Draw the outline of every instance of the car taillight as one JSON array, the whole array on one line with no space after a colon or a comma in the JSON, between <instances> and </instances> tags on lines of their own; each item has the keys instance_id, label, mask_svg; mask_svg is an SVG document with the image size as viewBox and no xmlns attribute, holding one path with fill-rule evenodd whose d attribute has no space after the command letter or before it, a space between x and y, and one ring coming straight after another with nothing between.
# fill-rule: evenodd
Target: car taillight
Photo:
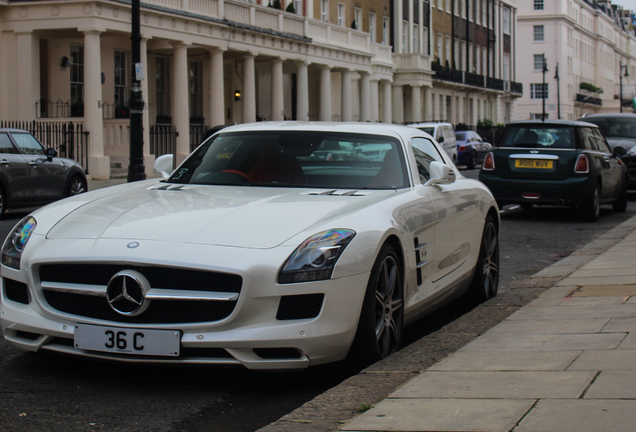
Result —
<instances>
[{"instance_id":1,"label":"car taillight","mask_svg":"<svg viewBox=\"0 0 636 432\"><path fill-rule=\"evenodd\" d=\"M491 171L495 169L494 157L492 152L489 152L486 156L483 163L482 169L485 170Z\"/></svg>"},{"instance_id":2,"label":"car taillight","mask_svg":"<svg viewBox=\"0 0 636 432\"><path fill-rule=\"evenodd\" d=\"M589 173L589 161L588 157L584 154L582 154L578 156L575 166L575 173Z\"/></svg>"},{"instance_id":3,"label":"car taillight","mask_svg":"<svg viewBox=\"0 0 636 432\"><path fill-rule=\"evenodd\" d=\"M466 146L462 145L459 147L459 151L463 151L461 152L465 151L465 147Z\"/></svg>"}]
</instances>

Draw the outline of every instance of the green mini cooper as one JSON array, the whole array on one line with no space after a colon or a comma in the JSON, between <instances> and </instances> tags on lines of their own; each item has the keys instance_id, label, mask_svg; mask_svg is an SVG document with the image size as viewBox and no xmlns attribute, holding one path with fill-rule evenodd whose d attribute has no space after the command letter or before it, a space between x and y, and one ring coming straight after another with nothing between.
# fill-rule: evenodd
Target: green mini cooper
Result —
<instances>
[{"instance_id":1,"label":"green mini cooper","mask_svg":"<svg viewBox=\"0 0 636 432\"><path fill-rule=\"evenodd\" d=\"M525 207L535 205L562 205L579 207L585 220L596 221L600 217L600 204L612 204L614 211L626 211L628 171L619 157L625 153L624 149L617 148L612 152L600 129L594 124L577 121L513 121L507 125L497 145L485 158L479 178L491 191L501 207L506 204L519 204Z\"/></svg>"}]
</instances>

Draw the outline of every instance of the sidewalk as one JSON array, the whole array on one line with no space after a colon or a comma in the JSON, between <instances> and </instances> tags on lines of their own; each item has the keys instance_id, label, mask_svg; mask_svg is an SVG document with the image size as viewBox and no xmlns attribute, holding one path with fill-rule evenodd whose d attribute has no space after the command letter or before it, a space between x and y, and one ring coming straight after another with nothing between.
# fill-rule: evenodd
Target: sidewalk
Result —
<instances>
[{"instance_id":1,"label":"sidewalk","mask_svg":"<svg viewBox=\"0 0 636 432\"><path fill-rule=\"evenodd\" d=\"M416 376L383 400L339 429L343 431L408 431L573 432L590 431L632 432L636 429L636 216L613 230L622 237L602 253L574 254L534 276L564 277L539 297L455 353Z\"/></svg>"}]
</instances>

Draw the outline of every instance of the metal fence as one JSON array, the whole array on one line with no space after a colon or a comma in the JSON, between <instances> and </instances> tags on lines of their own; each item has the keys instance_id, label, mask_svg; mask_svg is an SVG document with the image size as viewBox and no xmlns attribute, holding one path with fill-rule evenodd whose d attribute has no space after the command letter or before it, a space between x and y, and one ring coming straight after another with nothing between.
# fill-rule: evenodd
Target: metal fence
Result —
<instances>
[{"instance_id":1,"label":"metal fence","mask_svg":"<svg viewBox=\"0 0 636 432\"><path fill-rule=\"evenodd\" d=\"M176 140L178 132L173 124L155 124L150 127L150 153L157 157L167 154L176 154ZM191 124L189 128L190 132L190 152L197 148L206 136L209 127L202 124Z\"/></svg>"},{"instance_id":2,"label":"metal fence","mask_svg":"<svg viewBox=\"0 0 636 432\"><path fill-rule=\"evenodd\" d=\"M33 135L46 147L56 149L60 157L65 157L73 159L80 163L88 174L88 132L84 130L83 124L79 123L65 122L16 121L0 121L0 127L24 129L28 131Z\"/></svg>"}]
</instances>

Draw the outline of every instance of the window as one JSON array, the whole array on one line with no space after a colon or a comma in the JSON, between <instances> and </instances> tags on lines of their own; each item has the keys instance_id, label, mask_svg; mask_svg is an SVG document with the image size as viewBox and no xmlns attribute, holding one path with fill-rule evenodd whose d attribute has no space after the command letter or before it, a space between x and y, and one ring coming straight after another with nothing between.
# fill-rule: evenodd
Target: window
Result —
<instances>
[{"instance_id":1,"label":"window","mask_svg":"<svg viewBox=\"0 0 636 432\"><path fill-rule=\"evenodd\" d=\"M388 45L390 41L389 36L390 25L389 24L389 18L387 17L383 17L383 39L382 44Z\"/></svg>"},{"instance_id":2,"label":"window","mask_svg":"<svg viewBox=\"0 0 636 432\"><path fill-rule=\"evenodd\" d=\"M411 145L415 158L421 183L424 183L430 179L430 163L434 161L445 163L444 160L435 146L429 139L418 137L411 138Z\"/></svg>"},{"instance_id":3,"label":"window","mask_svg":"<svg viewBox=\"0 0 636 432\"><path fill-rule=\"evenodd\" d=\"M402 32L402 53L404 53L408 52L408 42L409 22L407 21L403 21Z\"/></svg>"},{"instance_id":4,"label":"window","mask_svg":"<svg viewBox=\"0 0 636 432\"><path fill-rule=\"evenodd\" d=\"M425 55L429 55L429 38L428 40L429 34L429 29L425 27L423 29L422 39L422 43L421 52Z\"/></svg>"},{"instance_id":5,"label":"window","mask_svg":"<svg viewBox=\"0 0 636 432\"><path fill-rule=\"evenodd\" d=\"M446 0L446 11L447 13L451 13L451 0Z\"/></svg>"},{"instance_id":6,"label":"window","mask_svg":"<svg viewBox=\"0 0 636 432\"><path fill-rule=\"evenodd\" d=\"M437 50L435 54L437 60L441 63L443 63L442 54L443 35L440 33L438 33L437 38Z\"/></svg>"},{"instance_id":7,"label":"window","mask_svg":"<svg viewBox=\"0 0 636 432\"><path fill-rule=\"evenodd\" d=\"M114 54L115 58L114 59L115 66L114 75L114 98L115 118L126 118L127 116L126 108L127 102L126 93L126 80L127 76L126 69L126 53L122 51L115 51Z\"/></svg>"},{"instance_id":8,"label":"window","mask_svg":"<svg viewBox=\"0 0 636 432\"><path fill-rule=\"evenodd\" d=\"M321 0L321 21L325 22L329 22L329 0Z\"/></svg>"},{"instance_id":9,"label":"window","mask_svg":"<svg viewBox=\"0 0 636 432\"><path fill-rule=\"evenodd\" d=\"M534 41L537 42L542 42L545 40L544 37L544 26L542 25L535 25L537 26L533 26L534 36Z\"/></svg>"},{"instance_id":10,"label":"window","mask_svg":"<svg viewBox=\"0 0 636 432\"><path fill-rule=\"evenodd\" d=\"M412 52L414 53L418 53L420 52L419 41L419 26L415 23L413 26L413 33Z\"/></svg>"},{"instance_id":11,"label":"window","mask_svg":"<svg viewBox=\"0 0 636 432\"><path fill-rule=\"evenodd\" d=\"M537 84L530 84L530 90L531 96L530 94L531 99L547 99L548 97L548 83L544 84L541 83Z\"/></svg>"},{"instance_id":12,"label":"window","mask_svg":"<svg viewBox=\"0 0 636 432\"><path fill-rule=\"evenodd\" d=\"M369 28L370 42L375 44L376 40L376 16L374 13L370 13L369 16Z\"/></svg>"},{"instance_id":13,"label":"window","mask_svg":"<svg viewBox=\"0 0 636 432\"><path fill-rule=\"evenodd\" d=\"M544 54L535 54L534 57L534 70L537 71L542 71L543 69L545 59Z\"/></svg>"},{"instance_id":14,"label":"window","mask_svg":"<svg viewBox=\"0 0 636 432\"><path fill-rule=\"evenodd\" d=\"M155 81L156 93L157 123L161 123L168 119L170 115L169 99L167 92L167 84L168 80L167 73L167 59L163 56L156 56L156 76Z\"/></svg>"},{"instance_id":15,"label":"window","mask_svg":"<svg viewBox=\"0 0 636 432\"><path fill-rule=\"evenodd\" d=\"M534 0L534 10L537 11L544 10L544 0Z\"/></svg>"},{"instance_id":16,"label":"window","mask_svg":"<svg viewBox=\"0 0 636 432\"><path fill-rule=\"evenodd\" d=\"M504 7L503 10L503 33L506 34L511 34L511 10L508 8Z\"/></svg>"},{"instance_id":17,"label":"window","mask_svg":"<svg viewBox=\"0 0 636 432\"><path fill-rule=\"evenodd\" d=\"M354 12L354 15L355 29L360 30L362 30L362 9L358 8L356 8Z\"/></svg>"},{"instance_id":18,"label":"window","mask_svg":"<svg viewBox=\"0 0 636 432\"><path fill-rule=\"evenodd\" d=\"M201 62L192 59L189 63L189 93L190 109L191 123L198 123L202 122L202 94L201 89L202 85L201 80Z\"/></svg>"},{"instance_id":19,"label":"window","mask_svg":"<svg viewBox=\"0 0 636 432\"><path fill-rule=\"evenodd\" d=\"M303 5L302 0L293 0L294 7L295 13L299 15L303 15Z\"/></svg>"},{"instance_id":20,"label":"window","mask_svg":"<svg viewBox=\"0 0 636 432\"><path fill-rule=\"evenodd\" d=\"M443 8L444 0L438 0L437 2L438 8L439 10L443 10Z\"/></svg>"},{"instance_id":21,"label":"window","mask_svg":"<svg viewBox=\"0 0 636 432\"><path fill-rule=\"evenodd\" d=\"M71 109L71 117L82 117L84 114L84 102L83 98L84 94L84 47L77 45L71 45L70 61L71 65L70 70Z\"/></svg>"},{"instance_id":22,"label":"window","mask_svg":"<svg viewBox=\"0 0 636 432\"><path fill-rule=\"evenodd\" d=\"M337 8L337 24L340 26L345 26L345 5L342 3L338 3Z\"/></svg>"},{"instance_id":23,"label":"window","mask_svg":"<svg viewBox=\"0 0 636 432\"><path fill-rule=\"evenodd\" d=\"M0 133L0 153L6 153L17 154L18 152L16 148L13 145L7 133Z\"/></svg>"},{"instance_id":24,"label":"window","mask_svg":"<svg viewBox=\"0 0 636 432\"><path fill-rule=\"evenodd\" d=\"M480 13L481 0L474 0L475 20L477 24L480 24L480 17L481 11Z\"/></svg>"}]
</instances>

